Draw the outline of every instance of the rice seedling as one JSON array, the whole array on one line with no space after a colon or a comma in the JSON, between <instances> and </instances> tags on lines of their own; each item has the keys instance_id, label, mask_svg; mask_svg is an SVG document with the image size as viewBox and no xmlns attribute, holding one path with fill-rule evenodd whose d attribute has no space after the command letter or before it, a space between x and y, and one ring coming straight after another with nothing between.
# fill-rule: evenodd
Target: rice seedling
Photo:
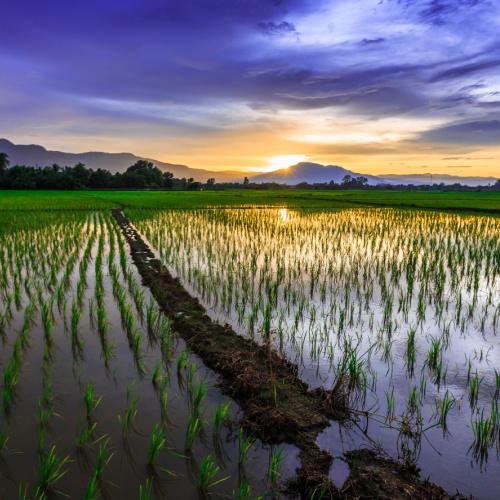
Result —
<instances>
[{"instance_id":1,"label":"rice seedling","mask_svg":"<svg viewBox=\"0 0 500 500\"><path fill-rule=\"evenodd\" d=\"M81 351L82 347L82 342L78 334L78 327L80 322L81 316L81 310L79 306L76 302L73 302L71 310L71 336L73 349L77 351Z\"/></svg>"},{"instance_id":2,"label":"rice seedling","mask_svg":"<svg viewBox=\"0 0 500 500\"><path fill-rule=\"evenodd\" d=\"M483 379L479 377L477 372L477 370L475 374L469 381L468 387L469 389L469 400L471 408L475 408L476 405L478 400L481 381Z\"/></svg>"},{"instance_id":3,"label":"rice seedling","mask_svg":"<svg viewBox=\"0 0 500 500\"><path fill-rule=\"evenodd\" d=\"M161 424L155 424L152 429L150 436L148 453L147 456L148 464L153 465L156 461L162 451L166 446L166 436L164 428Z\"/></svg>"},{"instance_id":4,"label":"rice seedling","mask_svg":"<svg viewBox=\"0 0 500 500\"><path fill-rule=\"evenodd\" d=\"M139 500L149 500L152 498L153 490L153 484L151 480L152 479L147 479L143 485L142 483L139 487Z\"/></svg>"},{"instance_id":5,"label":"rice seedling","mask_svg":"<svg viewBox=\"0 0 500 500\"><path fill-rule=\"evenodd\" d=\"M184 379L182 373L185 369L188 363L189 359L189 354L187 351L183 351L178 355L177 362L177 376L180 382Z\"/></svg>"},{"instance_id":6,"label":"rice seedling","mask_svg":"<svg viewBox=\"0 0 500 500\"><path fill-rule=\"evenodd\" d=\"M105 337L108 330L108 325L105 307L103 305L99 304L98 304L96 312L97 318L97 322L99 334L103 337Z\"/></svg>"},{"instance_id":7,"label":"rice seedling","mask_svg":"<svg viewBox=\"0 0 500 500\"><path fill-rule=\"evenodd\" d=\"M195 440L199 434L201 429L201 422L199 416L193 413L189 417L188 425L186 433L186 443L185 441L186 450L191 450Z\"/></svg>"},{"instance_id":8,"label":"rice seedling","mask_svg":"<svg viewBox=\"0 0 500 500\"><path fill-rule=\"evenodd\" d=\"M93 422L89 425L87 424L77 431L76 445L78 449L81 449L92 443L94 440L95 431L97 426L97 422Z\"/></svg>"},{"instance_id":9,"label":"rice seedling","mask_svg":"<svg viewBox=\"0 0 500 500\"><path fill-rule=\"evenodd\" d=\"M217 407L215 413L213 426L215 434L219 433L222 426L228 419L229 412L231 404L230 402L225 402L227 403L220 402Z\"/></svg>"},{"instance_id":10,"label":"rice seedling","mask_svg":"<svg viewBox=\"0 0 500 500\"><path fill-rule=\"evenodd\" d=\"M18 500L30 500L29 484L25 483L20 483L18 488L18 492L17 496ZM42 497L37 494L38 495L35 495L36 500L44 500L43 497Z\"/></svg>"},{"instance_id":11,"label":"rice seedling","mask_svg":"<svg viewBox=\"0 0 500 500\"><path fill-rule=\"evenodd\" d=\"M386 414L386 420L391 421L394 419L395 409L394 388L395 387L391 387L391 392L385 391L387 407Z\"/></svg>"},{"instance_id":12,"label":"rice seedling","mask_svg":"<svg viewBox=\"0 0 500 500\"><path fill-rule=\"evenodd\" d=\"M408 332L406 352L406 363L408 371L409 376L412 376L414 372L414 368L416 361L416 350L415 343L416 333L416 329L411 328Z\"/></svg>"},{"instance_id":13,"label":"rice seedling","mask_svg":"<svg viewBox=\"0 0 500 500\"><path fill-rule=\"evenodd\" d=\"M46 341L49 346L52 342L51 331L52 333L53 324L52 313L50 305L46 302L41 303L41 313L43 326L44 336Z\"/></svg>"},{"instance_id":14,"label":"rice seedling","mask_svg":"<svg viewBox=\"0 0 500 500\"><path fill-rule=\"evenodd\" d=\"M193 392L193 389L194 377L198 369L198 367L196 363L189 363L187 370L186 383L187 388L190 394L191 396Z\"/></svg>"},{"instance_id":15,"label":"rice seedling","mask_svg":"<svg viewBox=\"0 0 500 500\"><path fill-rule=\"evenodd\" d=\"M485 416L482 410L478 417L471 422L474 439L471 448L476 459L482 464L487 461L488 455L488 450L491 445L495 435L495 427L493 419L489 416Z\"/></svg>"},{"instance_id":16,"label":"rice seedling","mask_svg":"<svg viewBox=\"0 0 500 500\"><path fill-rule=\"evenodd\" d=\"M125 440L127 438L131 429L133 429L135 421L137 414L138 400L132 393L130 387L127 391L127 406L123 414L118 415L118 420L121 427L122 432L122 436Z\"/></svg>"},{"instance_id":17,"label":"rice seedling","mask_svg":"<svg viewBox=\"0 0 500 500\"><path fill-rule=\"evenodd\" d=\"M447 428L447 420L450 410L454 407L456 402L454 398L449 394L448 389L444 395L443 399L436 401L436 407L438 418L438 424L445 432Z\"/></svg>"},{"instance_id":18,"label":"rice seedling","mask_svg":"<svg viewBox=\"0 0 500 500\"><path fill-rule=\"evenodd\" d=\"M102 397L96 397L94 391L94 387L92 383L88 383L86 386L84 396L84 403L85 401L87 419L90 421L96 408L98 407L102 400Z\"/></svg>"},{"instance_id":19,"label":"rice seedling","mask_svg":"<svg viewBox=\"0 0 500 500\"><path fill-rule=\"evenodd\" d=\"M170 360L172 353L173 334L171 326L171 321L166 317L162 315L160 318L159 331L159 335L161 348L164 358L166 361Z\"/></svg>"},{"instance_id":20,"label":"rice seedling","mask_svg":"<svg viewBox=\"0 0 500 500\"><path fill-rule=\"evenodd\" d=\"M160 319L160 317L157 305L152 301L150 301L146 309L146 323L148 334L153 337L156 337L157 332Z\"/></svg>"},{"instance_id":21,"label":"rice seedling","mask_svg":"<svg viewBox=\"0 0 500 500\"><path fill-rule=\"evenodd\" d=\"M158 361L155 365L152 376L152 383L155 388L158 389L163 378L162 371L162 365L161 361Z\"/></svg>"},{"instance_id":22,"label":"rice seedling","mask_svg":"<svg viewBox=\"0 0 500 500\"><path fill-rule=\"evenodd\" d=\"M239 459L238 464L239 462L240 467L244 465L249 452L255 443L255 438L251 434L247 434L242 428L240 428L237 435L239 448Z\"/></svg>"},{"instance_id":23,"label":"rice seedling","mask_svg":"<svg viewBox=\"0 0 500 500\"><path fill-rule=\"evenodd\" d=\"M109 438L105 438L100 443L97 455L96 460L94 471L94 477L95 475L99 480L104 472L104 468L108 465L112 458L114 454L109 450Z\"/></svg>"},{"instance_id":24,"label":"rice seedling","mask_svg":"<svg viewBox=\"0 0 500 500\"><path fill-rule=\"evenodd\" d=\"M7 449L7 444L9 440L9 437L4 431L0 430L0 456L4 454Z\"/></svg>"},{"instance_id":25,"label":"rice seedling","mask_svg":"<svg viewBox=\"0 0 500 500\"><path fill-rule=\"evenodd\" d=\"M211 489L225 481L230 477L225 477L217 479L216 478L220 471L220 467L216 464L212 456L208 455L203 461L200 465L199 475L198 480L198 486L202 494L206 495Z\"/></svg>"},{"instance_id":26,"label":"rice seedling","mask_svg":"<svg viewBox=\"0 0 500 500\"><path fill-rule=\"evenodd\" d=\"M272 447L268 471L268 479L274 491L277 488L279 476L280 467L284 459L284 455L283 450Z\"/></svg>"},{"instance_id":27,"label":"rice seedling","mask_svg":"<svg viewBox=\"0 0 500 500\"><path fill-rule=\"evenodd\" d=\"M3 398L4 408L8 409L13 401L13 395L16 384L17 386L19 372L20 368L20 363L17 357L13 356L15 357L11 357L7 365L4 369L3 376L4 383L3 392Z\"/></svg>"},{"instance_id":28,"label":"rice seedling","mask_svg":"<svg viewBox=\"0 0 500 500\"><path fill-rule=\"evenodd\" d=\"M67 472L66 466L70 460L69 456L60 456L57 452L55 445L53 445L48 452L41 454L39 458L38 477L40 489L44 492L53 491L55 486Z\"/></svg>"},{"instance_id":29,"label":"rice seedling","mask_svg":"<svg viewBox=\"0 0 500 500\"><path fill-rule=\"evenodd\" d=\"M239 500L249 500L253 498L252 491L252 489L248 481L244 476L240 480L238 487L238 491L233 496Z\"/></svg>"},{"instance_id":30,"label":"rice seedling","mask_svg":"<svg viewBox=\"0 0 500 500\"><path fill-rule=\"evenodd\" d=\"M87 487L84 498L86 500L96 500L98 499L100 495L100 491L99 480L97 476L93 473L87 485Z\"/></svg>"},{"instance_id":31,"label":"rice seedling","mask_svg":"<svg viewBox=\"0 0 500 500\"><path fill-rule=\"evenodd\" d=\"M312 387L331 389L364 419L376 442L395 430L399 456L416 465L417 436L424 434L423 421L451 431L441 442L433 433L432 444L439 452L448 447L452 468L466 474L456 457L464 455L462 436L470 436L472 460L493 461L484 477L491 482L496 456L491 451L498 443L498 405L494 403L500 392L500 375L492 369L497 352L500 286L497 259L499 221L495 218L427 212L369 209L305 211L266 209L253 210L211 209L177 212L127 209L127 214L155 248L163 266L167 267L216 319L298 365L300 373ZM186 410L186 450L198 451L197 438L203 437L204 411L213 416L211 433L216 440L229 416L229 403L213 403L187 350L174 361L182 391L169 393L170 360L177 347L171 321L163 315L138 282L122 234L107 213L81 213L23 215L29 231L8 231L0 223L0 340L5 347L2 365L4 406L15 417L9 424L20 421L15 412L24 410L24 397L41 358L43 382L38 411L38 441L40 453L56 428L54 416L83 397L88 421L71 439L80 455L98 444L96 412L100 399L87 385L73 395L67 386L72 378L59 370L66 368L59 322L63 322L75 354L85 342L86 368L94 367L94 334L98 334L108 380L95 380L103 392L129 375L122 355L109 367L112 354L130 348L140 376L148 368L157 398L144 398L144 412L159 411L163 427ZM137 421L139 402L129 394L125 408L116 409L123 439L127 440ZM103 494L97 476L91 472L83 478L89 499ZM278 495L279 457L270 458L268 481L273 484L271 495ZM252 447L252 437L239 435L238 463L243 464ZM248 499L251 490L243 478L233 496ZM126 336L117 336L115 324L118 317ZM86 306L95 332L87 332ZM50 381L53 375L61 392L55 395ZM29 357L25 367L25 357L32 348L41 349ZM31 331L42 334L41 348ZM327 496L320 487L311 497ZM77 365L73 363L73 376L80 381ZM271 389L278 404L277 381ZM151 490L150 481L143 489L146 498ZM135 454L124 445L118 452ZM81 476L71 469L72 480ZM456 354L466 352L466 362ZM423 439L422 448L432 445Z\"/></svg>"},{"instance_id":32,"label":"rice seedling","mask_svg":"<svg viewBox=\"0 0 500 500\"><path fill-rule=\"evenodd\" d=\"M328 483L323 485L319 486L314 489L311 494L310 500L321 500L325 498L328 498L329 491L329 487Z\"/></svg>"}]
</instances>

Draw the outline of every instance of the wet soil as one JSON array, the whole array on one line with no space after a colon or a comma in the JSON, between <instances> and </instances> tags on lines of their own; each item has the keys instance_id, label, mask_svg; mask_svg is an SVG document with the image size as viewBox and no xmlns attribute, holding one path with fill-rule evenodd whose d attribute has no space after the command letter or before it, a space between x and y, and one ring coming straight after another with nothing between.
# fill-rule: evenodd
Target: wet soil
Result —
<instances>
[{"instance_id":1,"label":"wet soil","mask_svg":"<svg viewBox=\"0 0 500 500\"><path fill-rule=\"evenodd\" d=\"M408 499L437 500L453 498L457 500L467 498L458 493L451 496L439 486L424 480L419 477L418 469L400 464L393 460L381 457L371 450L367 449L345 452L345 456L350 468L350 474L340 493L340 498L371 499L375 498L398 499Z\"/></svg>"},{"instance_id":2,"label":"wet soil","mask_svg":"<svg viewBox=\"0 0 500 500\"><path fill-rule=\"evenodd\" d=\"M221 390L239 403L243 413L242 425L265 443L292 443L300 449L300 464L296 479L290 486L288 494L298 494L303 498L423 498L429 499L464 498L457 496L451 497L438 486L420 479L417 471L392 460L380 457L371 450L359 450L345 453L345 458L352 471L341 490L337 489L329 477L333 457L316 444L317 435L329 425L331 420L346 420L350 418L347 403L348 393L340 383L331 392L320 389L311 390L298 376L297 366L284 359L268 346L258 344L237 334L229 325L221 325L211 320L202 305L186 291L178 279L173 277L160 262L121 210L115 208L112 212L130 247L131 256L146 286L150 288L159 305L172 320L174 329L205 364L220 376Z\"/></svg>"}]
</instances>

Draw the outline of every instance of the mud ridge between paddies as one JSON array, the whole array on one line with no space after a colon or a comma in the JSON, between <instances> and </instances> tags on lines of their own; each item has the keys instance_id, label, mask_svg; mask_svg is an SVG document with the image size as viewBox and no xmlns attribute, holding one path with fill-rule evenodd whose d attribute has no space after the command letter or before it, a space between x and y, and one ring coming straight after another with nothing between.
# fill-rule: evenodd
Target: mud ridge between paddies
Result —
<instances>
[{"instance_id":1,"label":"mud ridge between paddies","mask_svg":"<svg viewBox=\"0 0 500 500\"><path fill-rule=\"evenodd\" d=\"M265 443L292 443L300 449L300 464L295 481L290 482L287 493L291 496L299 494L303 498L408 498L437 499L451 498L443 489L419 478L418 471L377 455L369 450L359 450L346 453L344 457L352 471L340 491L329 478L333 457L316 444L317 435L329 426L331 419L347 421L351 416L347 407L348 392L344 384L339 384L331 391L320 389L311 390L299 379L297 366L284 359L267 345L262 346L237 334L229 325L221 325L211 320L203 307L159 261L129 220L119 208L112 211L129 245L132 258L146 286L150 288L160 307L172 319L174 329L207 366L219 375L221 389L238 403L244 415L241 424Z\"/></svg>"}]
</instances>

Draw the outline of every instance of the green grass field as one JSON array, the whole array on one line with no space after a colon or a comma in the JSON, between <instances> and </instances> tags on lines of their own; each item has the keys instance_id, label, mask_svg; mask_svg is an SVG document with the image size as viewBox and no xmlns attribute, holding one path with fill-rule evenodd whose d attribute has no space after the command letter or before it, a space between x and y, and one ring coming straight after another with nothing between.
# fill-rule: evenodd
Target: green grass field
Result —
<instances>
[{"instance_id":1,"label":"green grass field","mask_svg":"<svg viewBox=\"0 0 500 500\"><path fill-rule=\"evenodd\" d=\"M173 192L161 191L0 191L0 210L61 210L92 209L96 210L120 207L143 208L197 208L218 206L233 207L256 206L281 206L293 208L334 208L364 206L384 206L449 210L482 211L492 213L500 213L500 192L412 192L390 191L362 191L276 190L228 190L226 191L204 191L200 192L182 191Z\"/></svg>"}]
</instances>

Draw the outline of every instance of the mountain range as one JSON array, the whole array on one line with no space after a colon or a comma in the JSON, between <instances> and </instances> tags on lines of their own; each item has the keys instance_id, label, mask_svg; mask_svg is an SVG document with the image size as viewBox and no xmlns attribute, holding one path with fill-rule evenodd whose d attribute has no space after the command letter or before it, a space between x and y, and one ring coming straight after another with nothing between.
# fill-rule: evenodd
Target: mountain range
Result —
<instances>
[{"instance_id":1,"label":"mountain range","mask_svg":"<svg viewBox=\"0 0 500 500\"><path fill-rule=\"evenodd\" d=\"M492 177L470 177L455 176L444 174L385 174L381 176L369 175L352 171L336 165L329 165L325 166L320 164L307 162L302 162L285 169L278 170L264 174L260 174L250 179L255 182L272 182L283 183L293 185L305 182L312 183L326 183L333 181L340 184L346 174L355 177L362 176L367 178L369 185L387 184L392 185L403 184L407 185L411 184L414 185L437 184L443 183L447 185L458 183L470 186L477 186L494 184L498 178Z\"/></svg>"},{"instance_id":2,"label":"mountain range","mask_svg":"<svg viewBox=\"0 0 500 500\"><path fill-rule=\"evenodd\" d=\"M185 165L168 163L142 157L129 153L86 152L82 153L71 153L48 150L39 145L17 145L6 139L0 138L0 152L5 152L9 156L10 164L15 165L45 166L55 164L62 166L72 166L80 162L93 169L106 169L112 172L123 171L139 160L147 160L153 162L160 170L171 172L176 178L193 178L198 181L205 182L208 178L213 177L218 181L243 180L245 174L237 171L227 171L215 172L202 169L191 168Z\"/></svg>"},{"instance_id":3,"label":"mountain range","mask_svg":"<svg viewBox=\"0 0 500 500\"><path fill-rule=\"evenodd\" d=\"M353 177L362 176L367 177L369 185L386 184L410 184L419 185L433 183L453 184L458 183L471 186L486 185L496 183L496 177L453 176L445 174L387 174L383 176L369 175L352 171L336 165L325 165L309 162L302 162L290 167L272 172L253 175L239 171L215 171L193 168L186 165L168 163L148 158L141 157L128 152L120 153L94 152L72 153L48 150L42 146L33 144L29 145L17 145L6 139L0 138L0 152L6 152L12 165L48 166L56 163L62 166L72 166L80 162L93 169L103 168L113 172L124 171L138 160L147 160L152 162L163 171L169 171L179 178L192 178L203 183L209 178L214 178L219 182L230 181L241 182L246 174L253 183L273 182L293 185L305 182L309 183L342 182L344 176L349 175Z\"/></svg>"},{"instance_id":4,"label":"mountain range","mask_svg":"<svg viewBox=\"0 0 500 500\"><path fill-rule=\"evenodd\" d=\"M302 162L286 169L282 169L252 177L252 181L257 182L271 182L282 183L292 185L306 182L309 183L327 183L332 181L336 183L341 183L345 175L349 175L353 177L363 176L367 178L369 185L385 184L393 183L377 176L367 175L351 171L339 166L333 165L324 166L320 164L308 162Z\"/></svg>"}]
</instances>

